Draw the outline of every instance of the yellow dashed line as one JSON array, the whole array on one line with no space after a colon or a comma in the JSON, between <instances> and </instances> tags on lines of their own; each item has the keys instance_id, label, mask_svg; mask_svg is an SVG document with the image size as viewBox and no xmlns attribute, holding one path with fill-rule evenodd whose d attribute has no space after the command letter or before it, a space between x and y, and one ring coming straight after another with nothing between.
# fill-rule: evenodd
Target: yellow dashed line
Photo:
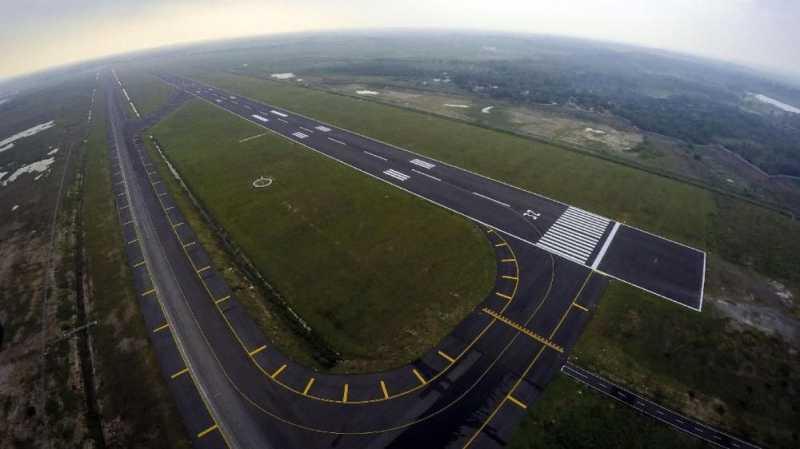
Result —
<instances>
[{"instance_id":1,"label":"yellow dashed line","mask_svg":"<svg viewBox=\"0 0 800 449\"><path fill-rule=\"evenodd\" d=\"M577 303L572 303L573 306L585 312L588 312L589 310L589 309Z\"/></svg>"},{"instance_id":2,"label":"yellow dashed line","mask_svg":"<svg viewBox=\"0 0 800 449\"><path fill-rule=\"evenodd\" d=\"M171 379L175 379L180 376L188 372L188 368L185 368L171 375Z\"/></svg>"},{"instance_id":3,"label":"yellow dashed line","mask_svg":"<svg viewBox=\"0 0 800 449\"><path fill-rule=\"evenodd\" d=\"M218 428L217 424L215 424L202 431L197 434L197 438L201 438L208 434L209 433L217 429Z\"/></svg>"},{"instance_id":4,"label":"yellow dashed line","mask_svg":"<svg viewBox=\"0 0 800 449\"><path fill-rule=\"evenodd\" d=\"M507 242L506 243L505 241L500 243L493 245L496 247L508 246Z\"/></svg>"},{"instance_id":5,"label":"yellow dashed line","mask_svg":"<svg viewBox=\"0 0 800 449\"><path fill-rule=\"evenodd\" d=\"M211 266L206 266L197 270L197 273L201 273L211 268L209 267Z\"/></svg>"},{"instance_id":6,"label":"yellow dashed line","mask_svg":"<svg viewBox=\"0 0 800 449\"><path fill-rule=\"evenodd\" d=\"M523 409L527 409L527 405L515 398L510 394L506 398L514 404Z\"/></svg>"},{"instance_id":7,"label":"yellow dashed line","mask_svg":"<svg viewBox=\"0 0 800 449\"><path fill-rule=\"evenodd\" d=\"M483 308L483 312L491 316L501 322L528 336L542 344L560 353L564 352L564 348L541 336L519 324L487 308Z\"/></svg>"},{"instance_id":8,"label":"yellow dashed line","mask_svg":"<svg viewBox=\"0 0 800 449\"><path fill-rule=\"evenodd\" d=\"M506 263L516 263L516 259L512 258L507 258L505 259L501 259L501 262Z\"/></svg>"},{"instance_id":9,"label":"yellow dashed line","mask_svg":"<svg viewBox=\"0 0 800 449\"><path fill-rule=\"evenodd\" d=\"M389 393L385 383L382 379L380 382L380 386L384 396L384 399L388 399L389 397Z\"/></svg>"},{"instance_id":10,"label":"yellow dashed line","mask_svg":"<svg viewBox=\"0 0 800 449\"><path fill-rule=\"evenodd\" d=\"M343 389L343 393L342 402L347 402L348 400L349 386L348 384L344 384Z\"/></svg>"},{"instance_id":11,"label":"yellow dashed line","mask_svg":"<svg viewBox=\"0 0 800 449\"><path fill-rule=\"evenodd\" d=\"M440 349L438 352L438 356L439 355L450 363L454 363L455 361L455 359L454 359L442 351Z\"/></svg>"},{"instance_id":12,"label":"yellow dashed line","mask_svg":"<svg viewBox=\"0 0 800 449\"><path fill-rule=\"evenodd\" d=\"M417 377L421 384L423 384L423 385L427 383L425 379L419 371L415 369L412 369L412 371L416 377Z\"/></svg>"},{"instance_id":13,"label":"yellow dashed line","mask_svg":"<svg viewBox=\"0 0 800 449\"><path fill-rule=\"evenodd\" d=\"M228 295L215 301L215 304L219 304L229 299L232 296Z\"/></svg>"},{"instance_id":14,"label":"yellow dashed line","mask_svg":"<svg viewBox=\"0 0 800 449\"><path fill-rule=\"evenodd\" d=\"M287 366L288 365L284 364L276 370L271 376L272 379L276 379L286 368Z\"/></svg>"},{"instance_id":15,"label":"yellow dashed line","mask_svg":"<svg viewBox=\"0 0 800 449\"><path fill-rule=\"evenodd\" d=\"M182 246L185 248L186 248L195 244L196 244L196 241L192 241L192 242L187 243Z\"/></svg>"},{"instance_id":16,"label":"yellow dashed line","mask_svg":"<svg viewBox=\"0 0 800 449\"><path fill-rule=\"evenodd\" d=\"M153 330L154 333L156 333L163 330L168 328L169 326L168 322L167 324L164 324Z\"/></svg>"},{"instance_id":17,"label":"yellow dashed line","mask_svg":"<svg viewBox=\"0 0 800 449\"><path fill-rule=\"evenodd\" d=\"M516 276L504 275L500 277L504 278L502 279L514 280L518 280L518 277Z\"/></svg>"},{"instance_id":18,"label":"yellow dashed line","mask_svg":"<svg viewBox=\"0 0 800 449\"><path fill-rule=\"evenodd\" d=\"M181 223L174 224L173 227L174 228L176 228L184 224L184 222L179 222Z\"/></svg>"},{"instance_id":19,"label":"yellow dashed line","mask_svg":"<svg viewBox=\"0 0 800 449\"><path fill-rule=\"evenodd\" d=\"M142 266L145 265L146 262L143 260L133 265L133 268L137 268Z\"/></svg>"},{"instance_id":20,"label":"yellow dashed line","mask_svg":"<svg viewBox=\"0 0 800 449\"><path fill-rule=\"evenodd\" d=\"M507 300L511 300L514 299L510 296L499 292L496 292L496 294L497 296Z\"/></svg>"},{"instance_id":21,"label":"yellow dashed line","mask_svg":"<svg viewBox=\"0 0 800 449\"><path fill-rule=\"evenodd\" d=\"M487 233L491 233L495 232L494 229L490 228L487 228L487 232L486 230Z\"/></svg>"},{"instance_id":22,"label":"yellow dashed line","mask_svg":"<svg viewBox=\"0 0 800 449\"><path fill-rule=\"evenodd\" d=\"M262 346L253 350L248 353L251 357L266 349L266 345L262 345Z\"/></svg>"},{"instance_id":23,"label":"yellow dashed line","mask_svg":"<svg viewBox=\"0 0 800 449\"><path fill-rule=\"evenodd\" d=\"M303 395L307 395L315 381L315 378L311 377L313 378L310 378L303 391Z\"/></svg>"},{"instance_id":24,"label":"yellow dashed line","mask_svg":"<svg viewBox=\"0 0 800 449\"><path fill-rule=\"evenodd\" d=\"M156 292L157 291L153 288L145 292L143 292L141 296L146 296L148 295Z\"/></svg>"},{"instance_id":25,"label":"yellow dashed line","mask_svg":"<svg viewBox=\"0 0 800 449\"><path fill-rule=\"evenodd\" d=\"M122 226L126 226L133 223L134 221L132 220L130 220L122 224Z\"/></svg>"}]
</instances>

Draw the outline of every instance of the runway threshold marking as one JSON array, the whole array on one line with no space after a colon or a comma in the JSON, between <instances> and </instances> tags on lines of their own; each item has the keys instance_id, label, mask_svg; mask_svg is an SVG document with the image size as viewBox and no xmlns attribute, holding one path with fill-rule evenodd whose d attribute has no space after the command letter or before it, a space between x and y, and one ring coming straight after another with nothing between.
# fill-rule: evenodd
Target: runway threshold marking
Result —
<instances>
[{"instance_id":1,"label":"runway threshold marking","mask_svg":"<svg viewBox=\"0 0 800 449\"><path fill-rule=\"evenodd\" d=\"M253 350L248 353L249 356L252 357L266 349L266 345L263 345Z\"/></svg>"},{"instance_id":2,"label":"runway threshold marking","mask_svg":"<svg viewBox=\"0 0 800 449\"><path fill-rule=\"evenodd\" d=\"M527 409L527 405L522 402L514 397L510 394L505 397L511 402L519 407L523 409Z\"/></svg>"},{"instance_id":3,"label":"runway threshold marking","mask_svg":"<svg viewBox=\"0 0 800 449\"><path fill-rule=\"evenodd\" d=\"M564 352L563 347L536 333L525 327L494 311L487 308L483 308L482 311L488 315L509 326L533 339L542 344L560 353Z\"/></svg>"},{"instance_id":4,"label":"runway threshold marking","mask_svg":"<svg viewBox=\"0 0 800 449\"><path fill-rule=\"evenodd\" d=\"M439 355L450 363L452 363L451 364L455 362L455 359L454 359L447 354L440 350L438 351L438 355Z\"/></svg>"},{"instance_id":5,"label":"runway threshold marking","mask_svg":"<svg viewBox=\"0 0 800 449\"><path fill-rule=\"evenodd\" d=\"M425 385L427 382L420 372L416 369L412 369L413 374L415 375L420 382L421 384Z\"/></svg>"},{"instance_id":6,"label":"runway threshold marking","mask_svg":"<svg viewBox=\"0 0 800 449\"><path fill-rule=\"evenodd\" d=\"M315 381L315 378L311 377L307 383L303 391L303 395L308 395L308 393L313 385Z\"/></svg>"},{"instance_id":7,"label":"runway threshold marking","mask_svg":"<svg viewBox=\"0 0 800 449\"><path fill-rule=\"evenodd\" d=\"M188 372L188 368L185 368L171 375L171 379L175 379Z\"/></svg>"},{"instance_id":8,"label":"runway threshold marking","mask_svg":"<svg viewBox=\"0 0 800 449\"><path fill-rule=\"evenodd\" d=\"M495 203L504 207L511 207L510 204L500 201L490 197L477 192L472 192L473 194L474 195L490 201Z\"/></svg>"},{"instance_id":9,"label":"runway threshold marking","mask_svg":"<svg viewBox=\"0 0 800 449\"><path fill-rule=\"evenodd\" d=\"M215 423L213 425L198 433L197 434L197 438L201 438L205 436L213 431L218 429L218 425Z\"/></svg>"},{"instance_id":10,"label":"runway threshold marking","mask_svg":"<svg viewBox=\"0 0 800 449\"><path fill-rule=\"evenodd\" d=\"M327 139L335 143L342 145L346 145L346 143L340 140L330 137L327 138Z\"/></svg>"},{"instance_id":11,"label":"runway threshold marking","mask_svg":"<svg viewBox=\"0 0 800 449\"><path fill-rule=\"evenodd\" d=\"M389 393L385 383L383 380L380 380L380 386L385 399L389 399Z\"/></svg>"},{"instance_id":12,"label":"runway threshold marking","mask_svg":"<svg viewBox=\"0 0 800 449\"><path fill-rule=\"evenodd\" d=\"M288 365L284 364L279 367L279 368L275 370L271 376L272 379L276 379L286 368L287 366Z\"/></svg>"}]
</instances>

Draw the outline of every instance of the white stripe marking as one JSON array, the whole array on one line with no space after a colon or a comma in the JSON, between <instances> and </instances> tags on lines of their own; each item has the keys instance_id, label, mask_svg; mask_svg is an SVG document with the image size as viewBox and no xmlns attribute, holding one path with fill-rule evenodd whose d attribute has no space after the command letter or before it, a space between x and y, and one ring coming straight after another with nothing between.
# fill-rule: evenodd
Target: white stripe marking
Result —
<instances>
[{"instance_id":1,"label":"white stripe marking","mask_svg":"<svg viewBox=\"0 0 800 449\"><path fill-rule=\"evenodd\" d=\"M591 267L595 271L599 265L604 257L619 227L620 223L616 221L609 235L606 239L600 251L596 257L594 262Z\"/></svg>"}]
</instances>

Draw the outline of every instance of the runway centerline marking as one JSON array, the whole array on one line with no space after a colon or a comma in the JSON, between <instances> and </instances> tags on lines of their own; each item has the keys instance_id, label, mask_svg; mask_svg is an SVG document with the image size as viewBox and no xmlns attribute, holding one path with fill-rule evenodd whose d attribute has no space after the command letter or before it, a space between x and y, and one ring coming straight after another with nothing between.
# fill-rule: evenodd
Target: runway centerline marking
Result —
<instances>
[{"instance_id":1,"label":"runway centerline marking","mask_svg":"<svg viewBox=\"0 0 800 449\"><path fill-rule=\"evenodd\" d=\"M421 171L412 168L411 171L415 173L419 174L428 178L434 180L438 182L441 182L441 179L437 177Z\"/></svg>"},{"instance_id":2,"label":"runway centerline marking","mask_svg":"<svg viewBox=\"0 0 800 449\"><path fill-rule=\"evenodd\" d=\"M388 161L388 159L384 157L373 153L365 150L363 150L363 153L373 157L384 161Z\"/></svg>"},{"instance_id":3,"label":"runway centerline marking","mask_svg":"<svg viewBox=\"0 0 800 449\"><path fill-rule=\"evenodd\" d=\"M156 292L156 289L154 288L151 289L142 293L141 296L146 296Z\"/></svg>"},{"instance_id":4,"label":"runway centerline marking","mask_svg":"<svg viewBox=\"0 0 800 449\"><path fill-rule=\"evenodd\" d=\"M327 138L327 139L335 143L342 145L347 145L346 143L340 140L330 137Z\"/></svg>"},{"instance_id":5,"label":"runway centerline marking","mask_svg":"<svg viewBox=\"0 0 800 449\"><path fill-rule=\"evenodd\" d=\"M477 196L495 203L504 207L511 207L510 204L500 201L490 197L477 192L472 192L472 194Z\"/></svg>"}]
</instances>

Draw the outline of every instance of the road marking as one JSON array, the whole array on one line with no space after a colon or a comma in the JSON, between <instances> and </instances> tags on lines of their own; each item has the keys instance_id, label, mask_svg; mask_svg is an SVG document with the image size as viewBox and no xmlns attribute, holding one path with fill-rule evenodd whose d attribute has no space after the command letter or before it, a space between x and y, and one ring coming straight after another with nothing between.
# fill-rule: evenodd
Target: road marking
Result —
<instances>
[{"instance_id":1,"label":"road marking","mask_svg":"<svg viewBox=\"0 0 800 449\"><path fill-rule=\"evenodd\" d=\"M271 376L272 379L276 379L278 375L279 375L286 369L287 365L285 364L284 364L278 368Z\"/></svg>"},{"instance_id":2,"label":"road marking","mask_svg":"<svg viewBox=\"0 0 800 449\"><path fill-rule=\"evenodd\" d=\"M505 241L500 243L493 245L496 247L508 246L507 242L506 243Z\"/></svg>"},{"instance_id":3,"label":"road marking","mask_svg":"<svg viewBox=\"0 0 800 449\"><path fill-rule=\"evenodd\" d=\"M129 204L126 204L118 208L120 211L128 208L129 206Z\"/></svg>"},{"instance_id":4,"label":"road marking","mask_svg":"<svg viewBox=\"0 0 800 449\"><path fill-rule=\"evenodd\" d=\"M145 265L146 262L143 260L133 265L133 268L137 268L142 266Z\"/></svg>"},{"instance_id":5,"label":"road marking","mask_svg":"<svg viewBox=\"0 0 800 449\"><path fill-rule=\"evenodd\" d=\"M408 178L409 180L410 176L403 173L395 170L394 169L390 169L383 172L386 175L399 180L400 181L405 182Z\"/></svg>"},{"instance_id":6,"label":"road marking","mask_svg":"<svg viewBox=\"0 0 800 449\"><path fill-rule=\"evenodd\" d=\"M215 304L219 304L229 299L232 296L228 295L224 297L219 299L215 300Z\"/></svg>"},{"instance_id":7,"label":"road marking","mask_svg":"<svg viewBox=\"0 0 800 449\"><path fill-rule=\"evenodd\" d=\"M509 275L502 275L501 278L504 279L517 281L518 279L518 277Z\"/></svg>"},{"instance_id":8,"label":"road marking","mask_svg":"<svg viewBox=\"0 0 800 449\"><path fill-rule=\"evenodd\" d=\"M166 329L170 326L168 325L170 324L166 323L154 329L152 333L156 333Z\"/></svg>"},{"instance_id":9,"label":"road marking","mask_svg":"<svg viewBox=\"0 0 800 449\"><path fill-rule=\"evenodd\" d=\"M165 192L158 193L158 195L156 196L162 197L167 195L169 193L165 191Z\"/></svg>"},{"instance_id":10,"label":"road marking","mask_svg":"<svg viewBox=\"0 0 800 449\"><path fill-rule=\"evenodd\" d=\"M436 181L441 183L441 179L432 175L423 172L412 168L411 171L415 173L419 174Z\"/></svg>"},{"instance_id":11,"label":"road marking","mask_svg":"<svg viewBox=\"0 0 800 449\"><path fill-rule=\"evenodd\" d=\"M421 167L426 169L430 169L435 167L437 165L420 159L413 159L409 161L410 163Z\"/></svg>"},{"instance_id":12,"label":"road marking","mask_svg":"<svg viewBox=\"0 0 800 449\"><path fill-rule=\"evenodd\" d=\"M307 395L315 381L315 378L311 377L313 378L310 378L305 387L303 391L303 395Z\"/></svg>"},{"instance_id":13,"label":"road marking","mask_svg":"<svg viewBox=\"0 0 800 449\"><path fill-rule=\"evenodd\" d=\"M125 195L125 192L124 191L116 195L119 196L120 196L120 197Z\"/></svg>"},{"instance_id":14,"label":"road marking","mask_svg":"<svg viewBox=\"0 0 800 449\"><path fill-rule=\"evenodd\" d=\"M286 124L290 123L286 120L279 118L278 120L283 123Z\"/></svg>"},{"instance_id":15,"label":"road marking","mask_svg":"<svg viewBox=\"0 0 800 449\"><path fill-rule=\"evenodd\" d=\"M175 379L184 374L188 372L188 368L185 368L171 375L171 379Z\"/></svg>"},{"instance_id":16,"label":"road marking","mask_svg":"<svg viewBox=\"0 0 800 449\"><path fill-rule=\"evenodd\" d=\"M589 309L577 303L573 302L572 305L573 306L585 312L589 312Z\"/></svg>"},{"instance_id":17,"label":"road marking","mask_svg":"<svg viewBox=\"0 0 800 449\"><path fill-rule=\"evenodd\" d=\"M516 263L516 259L512 258L508 258L506 259L501 259L501 262L505 263L509 263L512 262Z\"/></svg>"},{"instance_id":18,"label":"road marking","mask_svg":"<svg viewBox=\"0 0 800 449\"><path fill-rule=\"evenodd\" d=\"M384 399L388 399L390 396L388 390L384 381L382 380L380 380L380 384L384 397Z\"/></svg>"},{"instance_id":19,"label":"road marking","mask_svg":"<svg viewBox=\"0 0 800 449\"><path fill-rule=\"evenodd\" d=\"M150 184L154 186L157 184L163 182L160 180L155 180L157 181L154 181Z\"/></svg>"},{"instance_id":20,"label":"road marking","mask_svg":"<svg viewBox=\"0 0 800 449\"><path fill-rule=\"evenodd\" d=\"M129 241L126 243L129 245L136 243L138 240L139 239L134 239Z\"/></svg>"},{"instance_id":21,"label":"road marking","mask_svg":"<svg viewBox=\"0 0 800 449\"><path fill-rule=\"evenodd\" d=\"M438 356L439 355L450 363L452 363L451 364L455 362L455 359L454 359L442 351L440 349L438 352Z\"/></svg>"},{"instance_id":22,"label":"road marking","mask_svg":"<svg viewBox=\"0 0 800 449\"><path fill-rule=\"evenodd\" d=\"M415 368L411 370L420 382L421 384L425 385L427 382L420 372L416 369Z\"/></svg>"},{"instance_id":23,"label":"road marking","mask_svg":"<svg viewBox=\"0 0 800 449\"><path fill-rule=\"evenodd\" d=\"M219 428L217 424L215 424L202 431L197 434L197 438L201 438L208 434L209 433Z\"/></svg>"},{"instance_id":24,"label":"road marking","mask_svg":"<svg viewBox=\"0 0 800 449\"><path fill-rule=\"evenodd\" d=\"M157 289L153 288L141 294L142 298L143 297L156 292L156 290Z\"/></svg>"},{"instance_id":25,"label":"road marking","mask_svg":"<svg viewBox=\"0 0 800 449\"><path fill-rule=\"evenodd\" d=\"M527 328L513 321L508 318L497 313L487 308L483 308L482 311L503 323L528 336L540 343L560 353L564 352L563 347L539 335Z\"/></svg>"},{"instance_id":26,"label":"road marking","mask_svg":"<svg viewBox=\"0 0 800 449\"><path fill-rule=\"evenodd\" d=\"M251 117L256 119L262 122L269 122L269 119L258 114L252 114ZM244 141L244 139L242 140L240 140L240 142Z\"/></svg>"},{"instance_id":27,"label":"road marking","mask_svg":"<svg viewBox=\"0 0 800 449\"><path fill-rule=\"evenodd\" d=\"M307 132L308 133L313 134L313 131L309 129L302 126L299 126L300 129Z\"/></svg>"},{"instance_id":28,"label":"road marking","mask_svg":"<svg viewBox=\"0 0 800 449\"><path fill-rule=\"evenodd\" d=\"M620 224L620 223L616 221L610 233L606 239L600 251L596 257L591 267L593 269L597 269L604 257L618 229Z\"/></svg>"},{"instance_id":29,"label":"road marking","mask_svg":"<svg viewBox=\"0 0 800 449\"><path fill-rule=\"evenodd\" d=\"M184 224L184 222L180 222L178 223L173 225L173 228L176 228Z\"/></svg>"},{"instance_id":30,"label":"road marking","mask_svg":"<svg viewBox=\"0 0 800 449\"><path fill-rule=\"evenodd\" d=\"M188 248L188 247L193 245L196 244L196 241L192 241L192 242L187 243L183 245L184 248Z\"/></svg>"},{"instance_id":31,"label":"road marking","mask_svg":"<svg viewBox=\"0 0 800 449\"><path fill-rule=\"evenodd\" d=\"M257 354L261 352L265 349L266 349L266 345L263 345L253 350L248 353L249 356L252 357Z\"/></svg>"},{"instance_id":32,"label":"road marking","mask_svg":"<svg viewBox=\"0 0 800 449\"><path fill-rule=\"evenodd\" d=\"M330 137L327 138L327 139L338 144L342 145L346 145L346 143L340 140Z\"/></svg>"},{"instance_id":33,"label":"road marking","mask_svg":"<svg viewBox=\"0 0 800 449\"><path fill-rule=\"evenodd\" d=\"M499 205L506 207L510 207L510 205L509 204L495 199L477 192L471 192L474 193L472 194L477 196L493 202Z\"/></svg>"},{"instance_id":34,"label":"road marking","mask_svg":"<svg viewBox=\"0 0 800 449\"><path fill-rule=\"evenodd\" d=\"M270 114L271 113L278 116L284 118L286 118L290 115L274 110L270 110Z\"/></svg>"},{"instance_id":35,"label":"road marking","mask_svg":"<svg viewBox=\"0 0 800 449\"><path fill-rule=\"evenodd\" d=\"M301 139L305 139L310 136L307 135L307 134L297 131L299 132L296 132L292 133L293 136L298 138Z\"/></svg>"},{"instance_id":36,"label":"road marking","mask_svg":"<svg viewBox=\"0 0 800 449\"><path fill-rule=\"evenodd\" d=\"M198 269L197 272L198 274L208 270L209 268L210 270L210 266L205 266L205 267Z\"/></svg>"},{"instance_id":37,"label":"road marking","mask_svg":"<svg viewBox=\"0 0 800 449\"><path fill-rule=\"evenodd\" d=\"M514 397L510 394L505 397L514 404L519 407L526 410L527 409L527 405L522 402Z\"/></svg>"},{"instance_id":38,"label":"road marking","mask_svg":"<svg viewBox=\"0 0 800 449\"><path fill-rule=\"evenodd\" d=\"M342 402L346 403L348 401L349 385L344 383L343 390Z\"/></svg>"},{"instance_id":39,"label":"road marking","mask_svg":"<svg viewBox=\"0 0 800 449\"><path fill-rule=\"evenodd\" d=\"M384 157L373 153L365 150L364 149L363 153L379 159L384 161L388 161L388 159Z\"/></svg>"},{"instance_id":40,"label":"road marking","mask_svg":"<svg viewBox=\"0 0 800 449\"><path fill-rule=\"evenodd\" d=\"M316 129L323 132L330 132L331 130L332 129L321 125L317 126L314 128Z\"/></svg>"},{"instance_id":41,"label":"road marking","mask_svg":"<svg viewBox=\"0 0 800 449\"><path fill-rule=\"evenodd\" d=\"M509 300L509 301L513 299L511 296L499 292L495 292L496 296L500 297L504 299Z\"/></svg>"}]
</instances>

